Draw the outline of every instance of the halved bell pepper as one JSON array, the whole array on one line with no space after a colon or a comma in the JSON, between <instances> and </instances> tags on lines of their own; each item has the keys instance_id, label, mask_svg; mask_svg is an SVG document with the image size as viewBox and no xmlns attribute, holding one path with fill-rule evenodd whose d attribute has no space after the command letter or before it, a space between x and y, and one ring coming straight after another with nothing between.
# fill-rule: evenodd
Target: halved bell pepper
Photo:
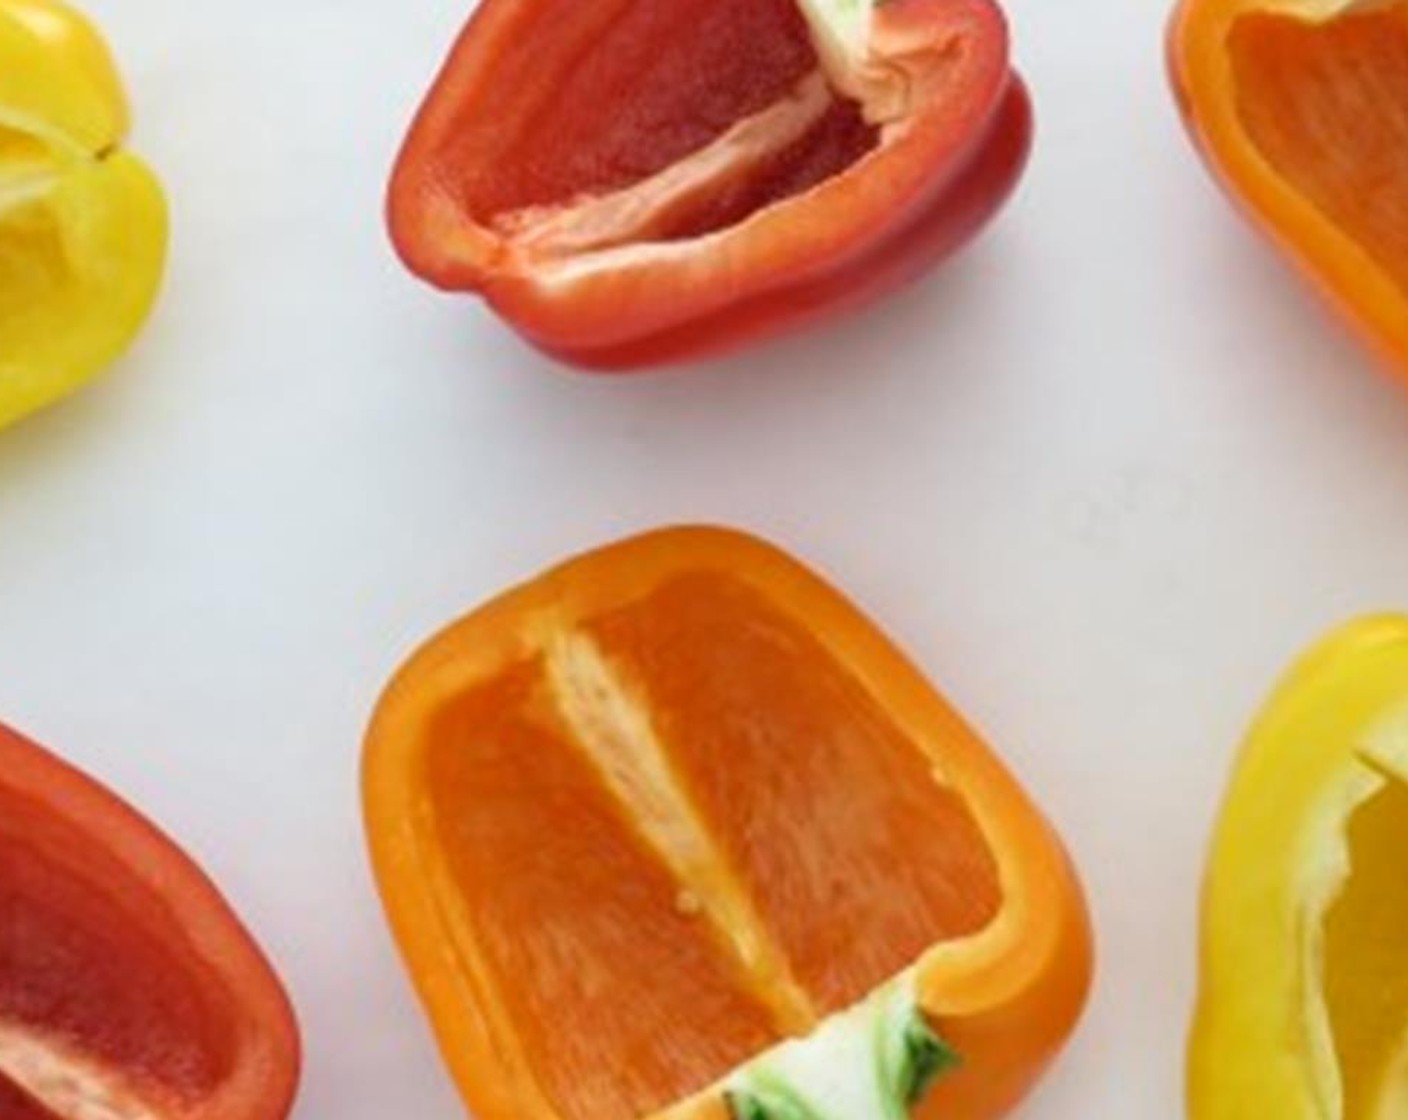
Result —
<instances>
[{"instance_id":1,"label":"halved bell pepper","mask_svg":"<svg viewBox=\"0 0 1408 1120\"><path fill-rule=\"evenodd\" d=\"M1378 617L1356 622L1331 635L1293 668L1256 722L1237 764L1210 855L1202 917L1202 979L1190 1050L1189 1115L1195 1120L1392 1120L1408 1115L1408 617Z\"/></svg>"},{"instance_id":2,"label":"halved bell pepper","mask_svg":"<svg viewBox=\"0 0 1408 1120\"><path fill-rule=\"evenodd\" d=\"M1210 166L1229 193L1404 377L1408 366L1408 0L1183 0L1170 27L1169 43L1172 77L1189 127Z\"/></svg>"},{"instance_id":3,"label":"halved bell pepper","mask_svg":"<svg viewBox=\"0 0 1408 1120\"><path fill-rule=\"evenodd\" d=\"M146 165L120 147L129 125L126 99L108 51L91 24L60 0L0 0L0 428L63 396L109 365L130 342L148 315L163 272L167 238L166 206L160 187Z\"/></svg>"},{"instance_id":4,"label":"halved bell pepper","mask_svg":"<svg viewBox=\"0 0 1408 1120\"><path fill-rule=\"evenodd\" d=\"M466 1102L479 1120L788 1120L998 1117L1026 1093L1073 1029L1091 978L1091 936L1081 890L1056 835L998 760L869 620L808 570L759 540L722 530L687 527L639 537L578 558L499 598L435 638L400 671L379 705L367 739L363 785L367 828L379 887L406 961Z\"/></svg>"},{"instance_id":5,"label":"halved bell pepper","mask_svg":"<svg viewBox=\"0 0 1408 1120\"><path fill-rule=\"evenodd\" d=\"M990 0L487 0L475 12L418 116L400 157L389 192L391 237L410 268L441 288L480 292L523 336L550 353L587 367L623 368L693 357L837 312L902 284L963 243L996 211L1020 175L1030 144L1030 110L1024 88L1009 67L1006 23Z\"/></svg>"},{"instance_id":6,"label":"halved bell pepper","mask_svg":"<svg viewBox=\"0 0 1408 1120\"><path fill-rule=\"evenodd\" d=\"M213 884L175 844L113 794L10 729L0 725L0 1116L8 1120L283 1120L289 1109L298 1073L298 1038L291 1007L273 971Z\"/></svg>"}]
</instances>

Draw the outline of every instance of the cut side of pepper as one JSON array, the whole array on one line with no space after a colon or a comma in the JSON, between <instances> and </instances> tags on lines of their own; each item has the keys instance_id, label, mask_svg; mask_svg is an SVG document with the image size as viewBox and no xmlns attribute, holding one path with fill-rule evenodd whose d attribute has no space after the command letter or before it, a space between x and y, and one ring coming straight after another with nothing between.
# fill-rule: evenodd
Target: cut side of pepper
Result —
<instances>
[{"instance_id":1,"label":"cut side of pepper","mask_svg":"<svg viewBox=\"0 0 1408 1120\"><path fill-rule=\"evenodd\" d=\"M127 106L115 69L97 32L75 11L56 0L0 0L0 428L62 397L113 361L135 336L154 301L164 267L167 233L166 205L160 187L143 162L121 148L128 126Z\"/></svg>"},{"instance_id":2,"label":"cut side of pepper","mask_svg":"<svg viewBox=\"0 0 1408 1120\"><path fill-rule=\"evenodd\" d=\"M714 1115L728 1099L770 1116L768 1075L815 1068L780 1058L800 1039L834 1039L842 1052L907 1073L857 1083L860 1097L907 1114L915 1085L934 1114L995 1115L1024 1092L1072 1027L1089 982L1089 936L1079 891L1056 840L998 764L866 621L805 571L761 542L719 530L685 529L638 538L580 558L487 606L434 641L402 671L381 704L368 739L364 784L369 835L380 886L404 953L469 1106L485 1120L623 1120ZM908 1004L875 1003L877 993L907 974ZM928 1088L953 1046L963 1066ZM729 1080L756 1061L763 1080ZM908 1070L917 1053L928 1074Z\"/></svg>"},{"instance_id":3,"label":"cut side of pepper","mask_svg":"<svg viewBox=\"0 0 1408 1120\"><path fill-rule=\"evenodd\" d=\"M1400 368L1408 371L1408 3L1399 0L1328 4L1311 1L1274 4L1248 0L1186 0L1173 24L1171 43L1174 76L1193 133L1226 187Z\"/></svg>"},{"instance_id":4,"label":"cut side of pepper","mask_svg":"<svg viewBox=\"0 0 1408 1120\"><path fill-rule=\"evenodd\" d=\"M461 106L460 126L449 138L442 158L468 172L456 190L466 213L547 257L642 239L674 241L725 226L851 165L878 142L876 130L865 123L855 102L838 96L823 77L806 22L793 0L686 0L685 4L638 0L611 16L562 1L541 5L534 15L561 36L564 17L588 24L577 33L597 41L590 59L556 76L547 75L534 36L509 45L485 79L502 90L514 90L515 111L533 119L531 127L477 114L472 104ZM716 194L702 190L709 178L732 188Z\"/></svg>"},{"instance_id":5,"label":"cut side of pepper","mask_svg":"<svg viewBox=\"0 0 1408 1120\"><path fill-rule=\"evenodd\" d=\"M1283 15L1254 13L1241 17L1233 26L1228 48L1238 90L1238 111L1250 137L1271 165L1373 258L1408 297L1408 2L1364 11L1349 10L1317 25Z\"/></svg>"},{"instance_id":6,"label":"cut side of pepper","mask_svg":"<svg viewBox=\"0 0 1408 1120\"><path fill-rule=\"evenodd\" d=\"M441 287L482 292L529 340L580 364L611 367L649 364L718 349L871 295L912 275L960 243L996 209L1019 174L1030 138L1026 96L1008 69L1005 26L988 0L620 0L584 6L571 0L490 0L479 7L427 100L398 163L388 203L393 240L412 269Z\"/></svg>"},{"instance_id":7,"label":"cut side of pepper","mask_svg":"<svg viewBox=\"0 0 1408 1120\"><path fill-rule=\"evenodd\" d=\"M1408 931L1408 619L1385 617L1356 622L1329 637L1292 670L1255 725L1236 768L1210 858L1203 913L1202 980L1190 1052L1190 1115L1196 1120L1247 1120L1272 1115L1289 1120L1396 1120L1408 1104L1408 978L1402 963Z\"/></svg>"},{"instance_id":8,"label":"cut side of pepper","mask_svg":"<svg viewBox=\"0 0 1408 1120\"><path fill-rule=\"evenodd\" d=\"M1373 1120L1401 1115L1408 1100L1408 968L1404 967L1405 948L1408 944L1408 782L1397 776L1383 775L1382 784L1355 809L1346 827L1350 872L1324 921L1324 992L1343 1088L1344 1120Z\"/></svg>"},{"instance_id":9,"label":"cut side of pepper","mask_svg":"<svg viewBox=\"0 0 1408 1120\"><path fill-rule=\"evenodd\" d=\"M298 1038L286 996L264 959L210 882L176 847L112 794L0 725L0 1116L22 1120L277 1120L287 1115L298 1069Z\"/></svg>"}]
</instances>

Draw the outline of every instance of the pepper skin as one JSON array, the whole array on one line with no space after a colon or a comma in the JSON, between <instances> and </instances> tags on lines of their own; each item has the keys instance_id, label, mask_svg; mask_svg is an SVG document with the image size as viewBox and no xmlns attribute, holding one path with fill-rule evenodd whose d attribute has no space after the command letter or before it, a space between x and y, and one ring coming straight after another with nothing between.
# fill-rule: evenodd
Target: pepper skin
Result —
<instances>
[{"instance_id":1,"label":"pepper skin","mask_svg":"<svg viewBox=\"0 0 1408 1120\"><path fill-rule=\"evenodd\" d=\"M127 346L149 314L163 272L167 240L167 211L161 189L146 165L120 147L129 127L127 102L108 51L91 24L60 0L0 0L0 429L62 397L108 366Z\"/></svg>"},{"instance_id":2,"label":"pepper skin","mask_svg":"<svg viewBox=\"0 0 1408 1120\"><path fill-rule=\"evenodd\" d=\"M1200 995L1191 1039L1188 1085L1191 1120L1390 1120L1408 1115L1408 976L1404 948L1408 943L1408 618L1389 616L1355 622L1327 638L1292 669L1257 720L1238 760L1211 851L1203 903Z\"/></svg>"},{"instance_id":3,"label":"pepper skin","mask_svg":"<svg viewBox=\"0 0 1408 1120\"><path fill-rule=\"evenodd\" d=\"M283 1120L289 1110L300 1064L297 1031L287 998L266 961L209 879L166 837L111 792L0 724L0 1115L7 1120Z\"/></svg>"},{"instance_id":4,"label":"pepper skin","mask_svg":"<svg viewBox=\"0 0 1408 1120\"><path fill-rule=\"evenodd\" d=\"M1403 377L1408 370L1408 0L1182 0L1169 29L1169 57L1173 82L1190 132L1224 189Z\"/></svg>"},{"instance_id":5,"label":"pepper skin","mask_svg":"<svg viewBox=\"0 0 1408 1120\"><path fill-rule=\"evenodd\" d=\"M849 1018L869 1025L865 1002L901 975L926 1026L930 1071L940 1073L911 1112L922 1120L980 1120L1005 1114L1030 1088L1069 1035L1086 998L1092 967L1091 935L1081 890L1056 835L995 756L868 619L804 567L759 540L721 529L678 528L631 539L580 557L491 602L433 639L397 675L376 710L364 753L364 807L377 881L404 957L468 1107L482 1120L705 1120L735 1111L738 1117L810 1116L737 1097L801 1068L776 1056L783 1040L845 1037ZM851 1049L825 1065L842 1078L863 1075L871 1063ZM849 1120L910 1113L907 1100L878 1111L848 1110Z\"/></svg>"},{"instance_id":6,"label":"pepper skin","mask_svg":"<svg viewBox=\"0 0 1408 1120\"><path fill-rule=\"evenodd\" d=\"M971 237L996 212L1019 178L1030 146L1031 116L1025 89L1009 67L1007 25L990 0L708 0L487 0L478 7L422 108L394 170L388 205L392 239L409 268L441 289L478 292L530 342L568 362L590 368L625 369L694 358L831 315L880 295L920 274Z\"/></svg>"}]
</instances>

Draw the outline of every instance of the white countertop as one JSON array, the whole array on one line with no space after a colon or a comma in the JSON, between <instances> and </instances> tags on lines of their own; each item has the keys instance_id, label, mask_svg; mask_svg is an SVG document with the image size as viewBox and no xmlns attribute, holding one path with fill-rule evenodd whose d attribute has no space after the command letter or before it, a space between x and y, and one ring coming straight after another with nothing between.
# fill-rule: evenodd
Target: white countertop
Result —
<instances>
[{"instance_id":1,"label":"white countertop","mask_svg":"<svg viewBox=\"0 0 1408 1120\"><path fill-rule=\"evenodd\" d=\"M1194 979L1196 893L1206 835L1236 741L1278 672L1320 630L1357 612L1408 603L1408 400L1216 194L1183 135L1164 82L1162 0L1011 0L1018 58L1036 97L1040 137L1018 199L974 247L932 278L868 314L708 367L614 383L565 375L523 346L476 303L439 297L406 276L388 250L379 219L384 178L409 114L464 16L465 0L380 1L90 0L118 48L137 106L136 146L161 172L173 203L174 245L166 295L137 348L92 391L0 437L0 716L108 780L184 841L220 881L279 964L300 1009L308 1055L299 1118L446 1120L461 1114L389 942L364 857L356 790L360 732L381 684L411 646L458 613L567 553L658 523L707 519L761 531L827 572L891 630L1008 759L1062 828L1087 878L1101 937L1100 983L1082 1032L1023 1118L1163 1120L1179 1116L1183 1041Z\"/></svg>"}]
</instances>

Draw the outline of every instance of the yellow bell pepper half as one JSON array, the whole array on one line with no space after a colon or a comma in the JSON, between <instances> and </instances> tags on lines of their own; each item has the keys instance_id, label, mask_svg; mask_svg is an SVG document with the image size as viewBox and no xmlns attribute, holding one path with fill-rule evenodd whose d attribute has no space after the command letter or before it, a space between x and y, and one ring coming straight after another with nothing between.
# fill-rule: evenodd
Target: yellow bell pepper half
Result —
<instances>
[{"instance_id":1,"label":"yellow bell pepper half","mask_svg":"<svg viewBox=\"0 0 1408 1120\"><path fill-rule=\"evenodd\" d=\"M0 0L0 429L62 396L110 364L132 339L147 316L159 286L166 254L167 212L161 188L145 164L119 147L128 129L128 111L123 89L106 46L88 21L58 0Z\"/></svg>"},{"instance_id":2,"label":"yellow bell pepper half","mask_svg":"<svg viewBox=\"0 0 1408 1120\"><path fill-rule=\"evenodd\" d=\"M1189 1115L1195 1120L1400 1120L1408 1116L1408 617L1379 617L1353 623L1326 639L1292 670L1254 726L1237 765L1214 841L1203 902L1200 994L1190 1046Z\"/></svg>"}]
</instances>

